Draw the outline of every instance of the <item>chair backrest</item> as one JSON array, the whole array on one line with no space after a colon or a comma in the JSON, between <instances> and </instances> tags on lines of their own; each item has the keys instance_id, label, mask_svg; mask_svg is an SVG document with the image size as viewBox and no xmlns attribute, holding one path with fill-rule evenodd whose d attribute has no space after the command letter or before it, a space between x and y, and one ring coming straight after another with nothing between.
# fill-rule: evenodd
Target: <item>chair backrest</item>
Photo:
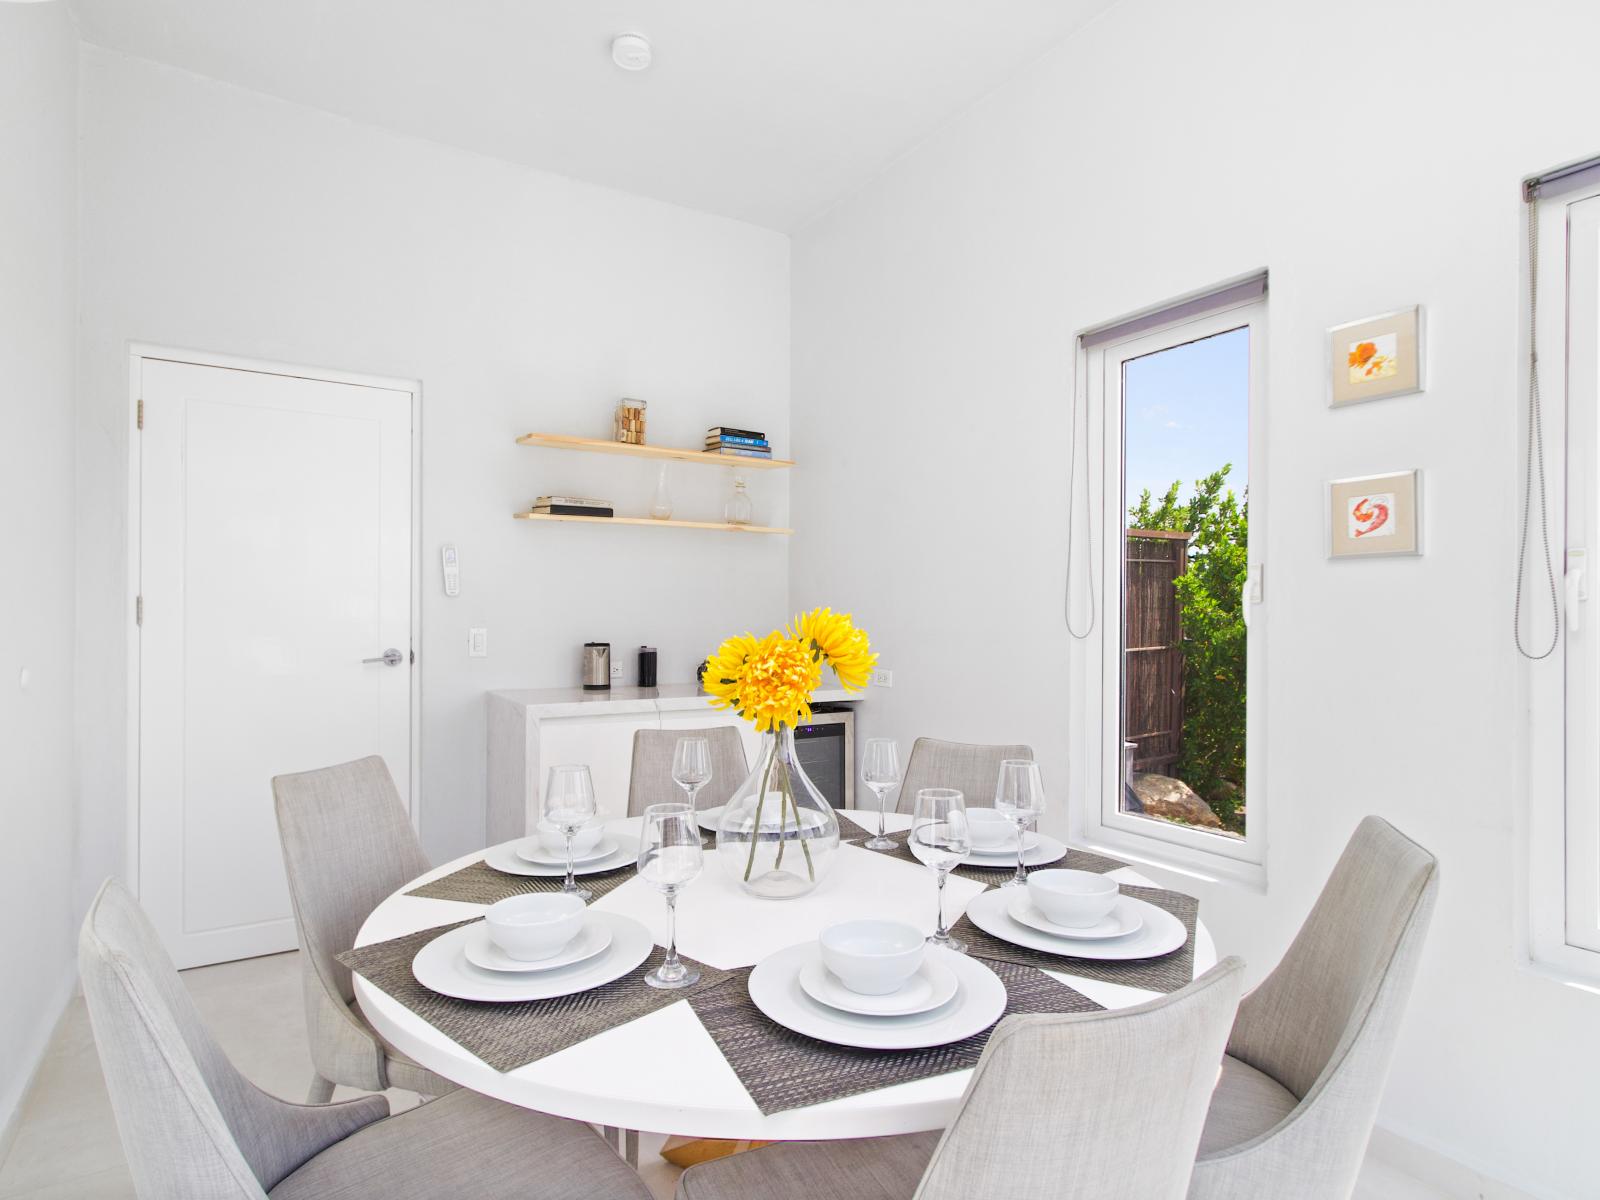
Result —
<instances>
[{"instance_id":1,"label":"chair backrest","mask_svg":"<svg viewBox=\"0 0 1600 1200\"><path fill-rule=\"evenodd\" d=\"M289 889L303 953L326 989L346 1005L355 999L352 975L334 956L351 948L360 926L377 905L397 888L430 868L383 758L374 756L339 765L273 778L272 786Z\"/></svg>"},{"instance_id":2,"label":"chair backrest","mask_svg":"<svg viewBox=\"0 0 1600 1200\"><path fill-rule=\"evenodd\" d=\"M290 1105L259 1090L237 1071L209 1034L152 926L120 882L108 879L89 908L79 939L79 966L89 1012L121 1138L139 1196L171 1200L257 1200L303 1162L368 1123L388 1114L387 1102L380 1096L320 1108Z\"/></svg>"},{"instance_id":3,"label":"chair backrest","mask_svg":"<svg viewBox=\"0 0 1600 1200\"><path fill-rule=\"evenodd\" d=\"M1000 763L1007 759L1030 759L1034 757L1031 747L1024 745L980 745L946 741L923 737L914 743L899 794L897 812L906 813L914 812L916 791L930 786L960 789L969 806L993 806L998 779Z\"/></svg>"},{"instance_id":4,"label":"chair backrest","mask_svg":"<svg viewBox=\"0 0 1600 1200\"><path fill-rule=\"evenodd\" d=\"M1247 1141L1210 1152L1197 1162L1190 1196L1234 1200L1294 1194L1308 1200L1347 1196L1356 1185L1438 890L1438 865L1435 857L1379 818L1367 817L1356 830L1312 910L1280 964L1241 1005L1227 1052L1285 1086L1300 1102L1280 1122Z\"/></svg>"},{"instance_id":5,"label":"chair backrest","mask_svg":"<svg viewBox=\"0 0 1600 1200\"><path fill-rule=\"evenodd\" d=\"M1228 1048L1230 1054L1272 1077L1302 1100L1358 1037L1388 1035L1392 1042L1415 963L1408 960L1403 980L1394 973L1403 949L1419 950L1437 888L1438 867L1435 857L1380 818L1369 816L1358 826L1304 924L1278 966L1243 1002ZM1379 997L1394 1001L1383 1013L1386 1028L1379 1030L1370 1019ZM1399 987L1383 994L1386 981Z\"/></svg>"},{"instance_id":6,"label":"chair backrest","mask_svg":"<svg viewBox=\"0 0 1600 1200\"><path fill-rule=\"evenodd\" d=\"M1185 1195L1220 1059L1242 986L1243 962L1230 957L1181 991L1137 1007L1089 1014L1005 1017L990 1038L954 1118L938 1144L916 1192L916 1200L962 1200L989 1196L1020 1200L1083 1196L1103 1200L1179 1200Z\"/></svg>"},{"instance_id":7,"label":"chair backrest","mask_svg":"<svg viewBox=\"0 0 1600 1200\"><path fill-rule=\"evenodd\" d=\"M703 737L707 739L712 761L712 778L696 796L696 807L702 810L724 805L748 776L749 770L740 730L732 725L702 728L676 729L639 729L634 734L630 779L628 810L629 817L640 816L649 805L684 801L684 792L672 781L671 772L674 751L679 740L686 737Z\"/></svg>"}]
</instances>

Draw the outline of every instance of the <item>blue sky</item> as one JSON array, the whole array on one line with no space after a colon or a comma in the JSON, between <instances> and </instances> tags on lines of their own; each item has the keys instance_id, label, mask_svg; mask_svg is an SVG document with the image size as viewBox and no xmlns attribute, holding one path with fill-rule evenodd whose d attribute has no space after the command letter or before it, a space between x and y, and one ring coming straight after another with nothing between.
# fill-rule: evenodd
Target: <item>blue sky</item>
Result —
<instances>
[{"instance_id":1,"label":"blue sky","mask_svg":"<svg viewBox=\"0 0 1600 1200\"><path fill-rule=\"evenodd\" d=\"M1227 484L1242 498L1248 471L1248 329L1239 329L1136 359L1124 364L1126 502L1135 504L1142 489L1148 488L1157 499L1174 480L1180 480L1184 497L1192 493L1193 481L1232 462Z\"/></svg>"}]
</instances>

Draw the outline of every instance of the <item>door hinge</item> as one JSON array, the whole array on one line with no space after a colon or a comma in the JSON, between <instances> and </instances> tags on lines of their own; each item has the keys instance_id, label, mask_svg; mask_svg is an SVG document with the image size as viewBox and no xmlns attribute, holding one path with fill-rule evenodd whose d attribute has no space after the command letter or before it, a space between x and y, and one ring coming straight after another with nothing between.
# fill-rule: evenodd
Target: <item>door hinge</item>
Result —
<instances>
[{"instance_id":1,"label":"door hinge","mask_svg":"<svg viewBox=\"0 0 1600 1200\"><path fill-rule=\"evenodd\" d=\"M136 409L136 426L138 430L142 431L144 427L144 400L141 398L137 400Z\"/></svg>"},{"instance_id":2,"label":"door hinge","mask_svg":"<svg viewBox=\"0 0 1600 1200\"><path fill-rule=\"evenodd\" d=\"M142 626L143 621L144 605L142 595L137 595L136 600L135 609L136 625Z\"/></svg>"}]
</instances>

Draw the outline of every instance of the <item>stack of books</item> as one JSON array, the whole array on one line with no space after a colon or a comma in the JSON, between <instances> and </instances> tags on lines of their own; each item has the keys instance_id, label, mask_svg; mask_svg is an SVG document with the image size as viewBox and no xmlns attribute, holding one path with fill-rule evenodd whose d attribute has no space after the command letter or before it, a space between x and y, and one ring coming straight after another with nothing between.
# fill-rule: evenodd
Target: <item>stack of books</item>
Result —
<instances>
[{"instance_id":1,"label":"stack of books","mask_svg":"<svg viewBox=\"0 0 1600 1200\"><path fill-rule=\"evenodd\" d=\"M764 433L727 427L713 427L707 431L705 452L761 458L772 458L771 446Z\"/></svg>"},{"instance_id":2,"label":"stack of books","mask_svg":"<svg viewBox=\"0 0 1600 1200\"><path fill-rule=\"evenodd\" d=\"M545 495L538 497L530 508L530 512L538 514L559 515L568 515L609 518L614 516L614 509L608 501L578 497Z\"/></svg>"}]
</instances>

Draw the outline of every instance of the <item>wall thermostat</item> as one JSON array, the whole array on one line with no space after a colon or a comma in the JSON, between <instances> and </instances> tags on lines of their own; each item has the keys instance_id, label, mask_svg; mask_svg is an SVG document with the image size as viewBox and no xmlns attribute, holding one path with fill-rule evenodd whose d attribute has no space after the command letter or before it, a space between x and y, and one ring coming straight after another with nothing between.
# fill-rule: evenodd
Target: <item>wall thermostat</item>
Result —
<instances>
[{"instance_id":1,"label":"wall thermostat","mask_svg":"<svg viewBox=\"0 0 1600 1200\"><path fill-rule=\"evenodd\" d=\"M460 586L458 556L455 544L444 544L441 548L441 557L443 576L444 591L447 596L454 597L459 595Z\"/></svg>"}]
</instances>

